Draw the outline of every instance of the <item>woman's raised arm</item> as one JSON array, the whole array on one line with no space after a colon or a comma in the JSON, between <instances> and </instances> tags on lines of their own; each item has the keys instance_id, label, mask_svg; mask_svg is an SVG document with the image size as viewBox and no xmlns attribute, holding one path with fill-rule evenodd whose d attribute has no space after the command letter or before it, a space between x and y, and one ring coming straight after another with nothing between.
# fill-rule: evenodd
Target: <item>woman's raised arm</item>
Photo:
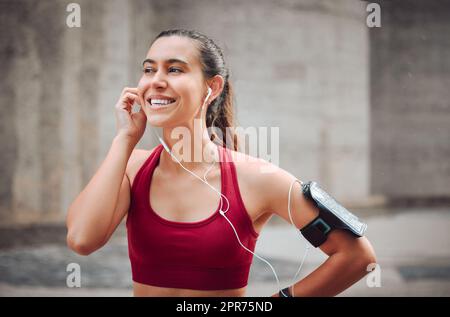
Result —
<instances>
[{"instance_id":1,"label":"woman's raised arm","mask_svg":"<svg viewBox=\"0 0 450 317\"><path fill-rule=\"evenodd\" d=\"M124 88L115 109L117 128L117 134L113 141L106 158L90 181L69 207L66 222L68 231L67 236L67 243L70 248L79 254L88 255L105 244L129 208L130 194L130 184L126 173L126 169L134 148L145 131L146 121L146 116L142 109L138 112L132 113L132 105L138 101L137 88Z\"/></svg>"}]
</instances>

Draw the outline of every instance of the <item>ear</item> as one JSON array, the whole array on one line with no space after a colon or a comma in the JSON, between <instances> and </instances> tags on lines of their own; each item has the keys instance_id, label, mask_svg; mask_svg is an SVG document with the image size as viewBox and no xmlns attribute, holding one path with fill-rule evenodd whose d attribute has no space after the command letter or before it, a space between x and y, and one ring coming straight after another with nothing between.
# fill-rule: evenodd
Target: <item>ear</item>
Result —
<instances>
[{"instance_id":1,"label":"ear","mask_svg":"<svg viewBox=\"0 0 450 317\"><path fill-rule=\"evenodd\" d=\"M215 75L215 76L208 80L207 84L212 90L212 92L209 98L208 107L212 102L212 101L216 99L221 93L224 88L225 82L223 77L219 75Z\"/></svg>"}]
</instances>

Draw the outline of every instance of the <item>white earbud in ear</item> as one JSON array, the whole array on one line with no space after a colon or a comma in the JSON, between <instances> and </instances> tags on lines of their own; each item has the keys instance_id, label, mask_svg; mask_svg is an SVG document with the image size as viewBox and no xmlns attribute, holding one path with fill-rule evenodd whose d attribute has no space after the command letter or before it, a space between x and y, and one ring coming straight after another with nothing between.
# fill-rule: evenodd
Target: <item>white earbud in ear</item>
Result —
<instances>
[{"instance_id":1,"label":"white earbud in ear","mask_svg":"<svg viewBox=\"0 0 450 317\"><path fill-rule=\"evenodd\" d=\"M208 93L205 99L204 105L206 103L208 99L212 92L212 90L208 85Z\"/></svg>"},{"instance_id":2,"label":"white earbud in ear","mask_svg":"<svg viewBox=\"0 0 450 317\"><path fill-rule=\"evenodd\" d=\"M208 85L208 93L202 105L201 110L201 115L203 112L203 110L206 103L212 92L212 90ZM200 124L200 128L201 132L203 129L203 125L201 120Z\"/></svg>"}]
</instances>

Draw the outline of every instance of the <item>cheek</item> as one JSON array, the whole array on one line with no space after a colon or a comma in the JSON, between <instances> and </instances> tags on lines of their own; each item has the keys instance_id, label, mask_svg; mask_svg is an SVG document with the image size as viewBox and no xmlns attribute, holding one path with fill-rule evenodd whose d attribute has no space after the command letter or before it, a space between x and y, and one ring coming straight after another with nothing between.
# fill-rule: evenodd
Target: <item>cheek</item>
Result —
<instances>
[{"instance_id":1,"label":"cheek","mask_svg":"<svg viewBox=\"0 0 450 317\"><path fill-rule=\"evenodd\" d=\"M142 76L139 81L137 85L137 88L139 92L143 92L148 85L147 86L145 78L146 77Z\"/></svg>"},{"instance_id":2,"label":"cheek","mask_svg":"<svg viewBox=\"0 0 450 317\"><path fill-rule=\"evenodd\" d=\"M183 83L177 83L173 85L174 88L177 92L181 98L183 103L185 106L189 106L191 108L195 108L198 106L200 99L201 101L201 96L199 93L200 89L198 84L196 84L191 81L187 81Z\"/></svg>"},{"instance_id":3,"label":"cheek","mask_svg":"<svg viewBox=\"0 0 450 317\"><path fill-rule=\"evenodd\" d=\"M184 105L182 106L187 106L192 103L193 96L192 95L192 88L189 86L180 82L181 83L177 83L173 82L171 86L173 90L173 93L177 95L178 100Z\"/></svg>"},{"instance_id":4,"label":"cheek","mask_svg":"<svg viewBox=\"0 0 450 317\"><path fill-rule=\"evenodd\" d=\"M143 98L145 91L148 87L148 85L146 85L146 81L145 80L142 76L138 83L136 89L137 87L138 95L139 97L143 99Z\"/></svg>"}]
</instances>

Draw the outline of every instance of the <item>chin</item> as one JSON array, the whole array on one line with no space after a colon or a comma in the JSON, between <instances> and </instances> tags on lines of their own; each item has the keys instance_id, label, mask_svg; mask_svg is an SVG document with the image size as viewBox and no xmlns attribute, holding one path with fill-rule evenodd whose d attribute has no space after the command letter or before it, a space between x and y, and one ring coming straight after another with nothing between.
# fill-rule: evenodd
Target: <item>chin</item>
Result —
<instances>
[{"instance_id":1,"label":"chin","mask_svg":"<svg viewBox=\"0 0 450 317\"><path fill-rule=\"evenodd\" d=\"M147 116L147 123L154 127L166 127L171 125L171 117L163 114L158 114L152 113L148 115Z\"/></svg>"},{"instance_id":2,"label":"chin","mask_svg":"<svg viewBox=\"0 0 450 317\"><path fill-rule=\"evenodd\" d=\"M165 122L167 121L165 120L161 120L157 118L156 118L153 116L152 118L147 120L147 123L154 127L162 127L166 126Z\"/></svg>"}]
</instances>

